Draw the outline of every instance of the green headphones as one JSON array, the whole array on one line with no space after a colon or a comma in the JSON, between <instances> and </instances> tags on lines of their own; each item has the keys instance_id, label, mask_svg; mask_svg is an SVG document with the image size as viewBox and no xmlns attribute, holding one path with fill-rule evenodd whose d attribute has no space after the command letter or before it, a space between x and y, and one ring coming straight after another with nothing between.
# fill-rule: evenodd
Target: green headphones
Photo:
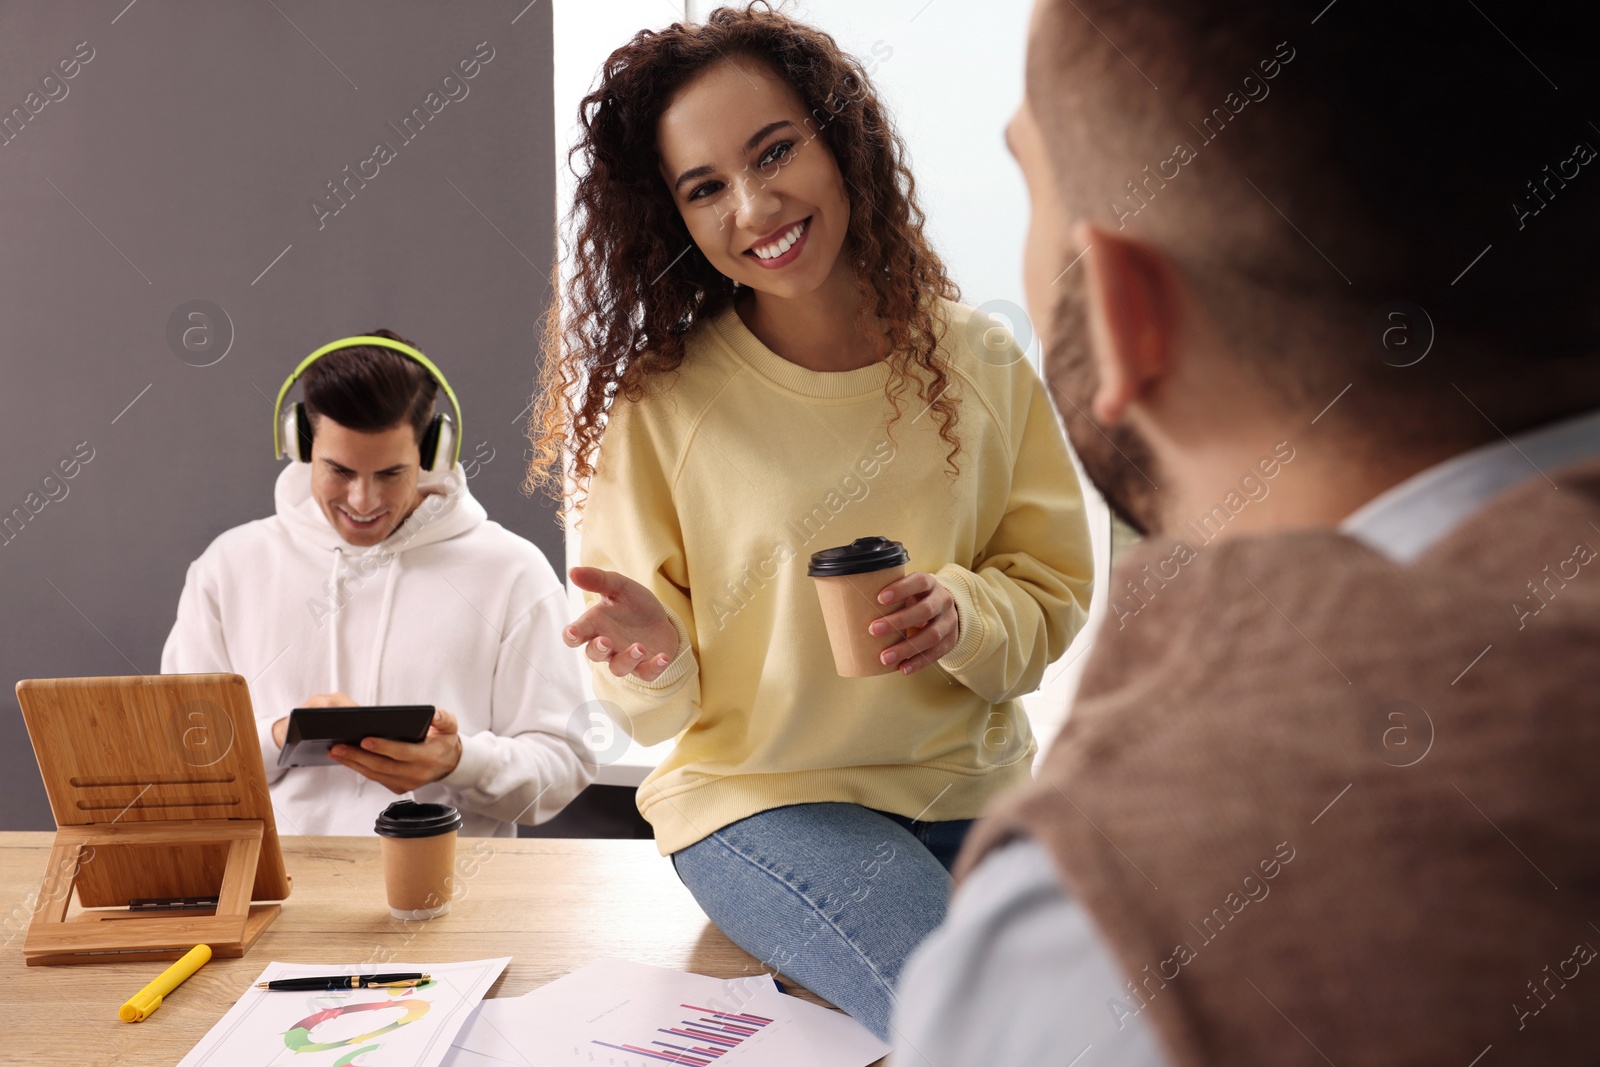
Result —
<instances>
[{"instance_id":1,"label":"green headphones","mask_svg":"<svg viewBox=\"0 0 1600 1067\"><path fill-rule=\"evenodd\" d=\"M460 405L450 385L438 368L422 353L409 345L382 337L365 335L345 338L322 346L304 359L282 385L276 399L273 420L275 458L290 458L289 441L297 442L292 456L302 462L311 462L312 428L309 416L303 404L298 401L286 410L284 406L285 397L298 378L316 361L328 353L358 345L382 347L398 352L423 366L439 385L455 412L454 422L444 413L434 414L419 443L422 469L431 471L439 455L450 454L450 470L459 461L462 419Z\"/></svg>"}]
</instances>

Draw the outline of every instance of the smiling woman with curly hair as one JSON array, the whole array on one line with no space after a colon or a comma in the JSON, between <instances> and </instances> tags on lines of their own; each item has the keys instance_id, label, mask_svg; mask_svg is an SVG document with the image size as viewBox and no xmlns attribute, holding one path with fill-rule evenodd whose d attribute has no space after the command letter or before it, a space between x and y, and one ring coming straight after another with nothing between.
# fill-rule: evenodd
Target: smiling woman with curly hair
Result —
<instances>
[{"instance_id":1,"label":"smiling woman with curly hair","mask_svg":"<svg viewBox=\"0 0 1600 1067\"><path fill-rule=\"evenodd\" d=\"M713 11L705 23L641 32L607 59L597 87L581 102L571 273L549 318L541 395L531 422L530 486L554 485L582 506L582 564L569 572L590 605L565 633L593 661L596 693L637 742L677 741L637 794L660 847L710 917L732 940L886 1035L895 979L906 956L942 919L950 886L948 869L971 822L995 792L1026 782L1035 746L1019 697L1033 690L1085 621L1093 567L1079 486L1055 415L1033 368L1005 333L966 306L924 234L903 144L860 65L825 34L758 5ZM867 578L861 632L838 635L865 650L866 677L839 675L810 563L816 551L845 546L885 568L881 587Z\"/></svg>"}]
</instances>

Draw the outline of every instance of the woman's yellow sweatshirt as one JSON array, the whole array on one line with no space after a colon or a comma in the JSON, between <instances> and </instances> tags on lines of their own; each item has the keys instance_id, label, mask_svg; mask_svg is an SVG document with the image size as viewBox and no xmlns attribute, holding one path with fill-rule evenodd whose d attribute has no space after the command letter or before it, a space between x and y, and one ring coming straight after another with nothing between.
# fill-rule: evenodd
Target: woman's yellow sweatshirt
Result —
<instances>
[{"instance_id":1,"label":"woman's yellow sweatshirt","mask_svg":"<svg viewBox=\"0 0 1600 1067\"><path fill-rule=\"evenodd\" d=\"M581 563L620 572L653 590L680 629L680 650L663 675L648 684L595 664L595 692L637 742L649 745L677 736L673 750L642 784L636 800L665 856L758 811L802 802L850 802L928 822L975 817L994 794L1029 781L1035 743L1018 697L1033 691L1085 622L1094 571L1081 491L1059 422L1036 372L1015 346L984 347L985 319L963 305L941 302L949 324L942 347L951 396L959 400L960 475L950 480L938 419L907 383L900 420L890 428L886 364L830 374L799 367L764 346L730 307L694 329L681 367L637 402L618 401L609 416L582 516ZM814 580L806 574L811 553L867 536L898 539L910 553L907 572L930 571L955 597L960 643L945 657L913 674L841 679L835 670Z\"/></svg>"}]
</instances>

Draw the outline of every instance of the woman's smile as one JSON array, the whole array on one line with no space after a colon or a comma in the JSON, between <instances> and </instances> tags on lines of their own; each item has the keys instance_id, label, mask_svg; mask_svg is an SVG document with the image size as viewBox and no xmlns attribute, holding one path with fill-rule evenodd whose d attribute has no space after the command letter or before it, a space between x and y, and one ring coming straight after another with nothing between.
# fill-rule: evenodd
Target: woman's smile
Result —
<instances>
[{"instance_id":1,"label":"woman's smile","mask_svg":"<svg viewBox=\"0 0 1600 1067\"><path fill-rule=\"evenodd\" d=\"M744 255L751 256L765 269L779 269L797 260L805 246L810 227L811 215L763 239L745 251Z\"/></svg>"}]
</instances>

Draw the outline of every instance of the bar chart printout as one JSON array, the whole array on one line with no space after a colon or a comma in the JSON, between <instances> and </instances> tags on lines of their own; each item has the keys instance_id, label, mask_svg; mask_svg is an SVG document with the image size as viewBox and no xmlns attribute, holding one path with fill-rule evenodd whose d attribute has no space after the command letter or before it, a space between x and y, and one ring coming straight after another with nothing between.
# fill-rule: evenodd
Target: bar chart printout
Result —
<instances>
[{"instance_id":1,"label":"bar chart printout","mask_svg":"<svg viewBox=\"0 0 1600 1067\"><path fill-rule=\"evenodd\" d=\"M593 1039L592 1044L645 1056L660 1062L698 1067L707 1067L773 1022L770 1018L750 1014L718 1012L690 1004L678 1005L697 1017L684 1017L655 1031L659 1036L623 1045Z\"/></svg>"}]
</instances>

